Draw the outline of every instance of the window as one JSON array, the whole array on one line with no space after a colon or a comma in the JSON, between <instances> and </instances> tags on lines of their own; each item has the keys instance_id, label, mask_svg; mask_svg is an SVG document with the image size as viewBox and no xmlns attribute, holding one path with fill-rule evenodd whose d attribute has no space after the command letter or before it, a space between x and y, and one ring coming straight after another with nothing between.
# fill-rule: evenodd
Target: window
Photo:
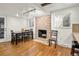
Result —
<instances>
[{"instance_id":1,"label":"window","mask_svg":"<svg viewBox=\"0 0 79 59\"><path fill-rule=\"evenodd\" d=\"M4 18L2 17L0 17L0 39L4 38Z\"/></svg>"}]
</instances>

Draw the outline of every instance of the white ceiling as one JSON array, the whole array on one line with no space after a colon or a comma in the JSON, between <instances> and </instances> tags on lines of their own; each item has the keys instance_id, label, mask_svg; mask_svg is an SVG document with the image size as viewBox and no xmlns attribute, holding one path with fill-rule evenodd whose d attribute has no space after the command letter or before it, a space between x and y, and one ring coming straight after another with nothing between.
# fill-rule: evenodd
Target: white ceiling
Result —
<instances>
[{"instance_id":1,"label":"white ceiling","mask_svg":"<svg viewBox=\"0 0 79 59\"><path fill-rule=\"evenodd\" d=\"M75 3L70 4L72 3L54 3L47 5L49 6L41 7L41 4L39 3L12 3L6 4L8 3L4 4L6 3L2 4L4 3L0 3L0 15L3 16L12 16L16 15L17 11L19 14L22 14L27 11L32 9L35 8L38 10L41 10L48 13L52 11L64 8L66 8L74 6L79 6L79 4Z\"/></svg>"}]
</instances>

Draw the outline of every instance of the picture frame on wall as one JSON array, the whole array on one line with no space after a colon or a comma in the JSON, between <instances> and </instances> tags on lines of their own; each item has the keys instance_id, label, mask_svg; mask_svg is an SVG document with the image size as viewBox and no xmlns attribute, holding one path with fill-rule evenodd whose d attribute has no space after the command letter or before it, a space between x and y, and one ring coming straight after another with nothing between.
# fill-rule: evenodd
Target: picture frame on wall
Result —
<instances>
[{"instance_id":1,"label":"picture frame on wall","mask_svg":"<svg viewBox=\"0 0 79 59\"><path fill-rule=\"evenodd\" d=\"M33 27L34 26L33 19L29 19L29 27Z\"/></svg>"},{"instance_id":2,"label":"picture frame on wall","mask_svg":"<svg viewBox=\"0 0 79 59\"><path fill-rule=\"evenodd\" d=\"M70 22L70 14L68 14L64 16L63 19L63 27L70 27L71 23Z\"/></svg>"},{"instance_id":3,"label":"picture frame on wall","mask_svg":"<svg viewBox=\"0 0 79 59\"><path fill-rule=\"evenodd\" d=\"M27 21L28 27L29 29L33 29L34 25L34 18L32 17L33 18L29 18Z\"/></svg>"}]
</instances>

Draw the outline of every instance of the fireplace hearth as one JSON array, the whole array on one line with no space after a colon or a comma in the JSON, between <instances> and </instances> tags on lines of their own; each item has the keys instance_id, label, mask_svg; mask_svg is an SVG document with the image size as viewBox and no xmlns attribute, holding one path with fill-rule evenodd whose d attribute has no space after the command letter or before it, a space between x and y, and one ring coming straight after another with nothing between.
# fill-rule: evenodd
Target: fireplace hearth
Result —
<instances>
[{"instance_id":1,"label":"fireplace hearth","mask_svg":"<svg viewBox=\"0 0 79 59\"><path fill-rule=\"evenodd\" d=\"M38 30L38 37L42 38L46 38L47 36L47 30Z\"/></svg>"}]
</instances>

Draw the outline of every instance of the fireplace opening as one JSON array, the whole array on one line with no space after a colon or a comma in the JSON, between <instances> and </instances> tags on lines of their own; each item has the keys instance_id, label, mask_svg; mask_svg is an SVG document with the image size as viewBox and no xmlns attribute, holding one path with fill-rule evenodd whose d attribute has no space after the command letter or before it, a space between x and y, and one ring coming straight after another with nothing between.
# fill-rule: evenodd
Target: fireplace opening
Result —
<instances>
[{"instance_id":1,"label":"fireplace opening","mask_svg":"<svg viewBox=\"0 0 79 59\"><path fill-rule=\"evenodd\" d=\"M38 30L38 37L45 38L46 38L47 35L47 31L45 30Z\"/></svg>"}]
</instances>

